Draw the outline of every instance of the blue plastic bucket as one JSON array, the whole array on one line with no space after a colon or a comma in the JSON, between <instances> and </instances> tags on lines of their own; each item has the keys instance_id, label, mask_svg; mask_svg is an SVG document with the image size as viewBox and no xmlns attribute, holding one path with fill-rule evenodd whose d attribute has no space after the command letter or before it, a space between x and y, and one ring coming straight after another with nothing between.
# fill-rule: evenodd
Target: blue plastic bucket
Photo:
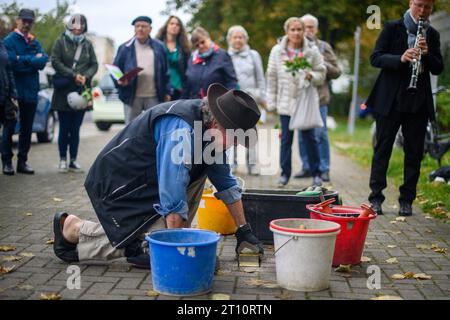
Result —
<instances>
[{"instance_id":1,"label":"blue plastic bucket","mask_svg":"<svg viewBox=\"0 0 450 320\"><path fill-rule=\"evenodd\" d=\"M212 290L216 259L217 244L220 239L218 234L210 231L194 229L166 229L152 232L146 239L149 242L153 290L165 295L178 296L192 296L205 294Z\"/></svg>"}]
</instances>

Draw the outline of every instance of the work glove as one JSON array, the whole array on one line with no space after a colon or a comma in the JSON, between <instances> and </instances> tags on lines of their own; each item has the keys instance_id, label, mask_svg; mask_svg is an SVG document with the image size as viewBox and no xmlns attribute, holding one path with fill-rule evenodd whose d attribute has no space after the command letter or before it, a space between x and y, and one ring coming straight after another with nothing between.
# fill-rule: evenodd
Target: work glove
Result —
<instances>
[{"instance_id":1,"label":"work glove","mask_svg":"<svg viewBox=\"0 0 450 320\"><path fill-rule=\"evenodd\" d=\"M252 232L251 228L249 224L245 224L237 229L235 235L237 240L236 251L237 254L243 253L243 251L250 251L253 253L258 253L262 255L264 254L264 250L262 244Z\"/></svg>"}]
</instances>

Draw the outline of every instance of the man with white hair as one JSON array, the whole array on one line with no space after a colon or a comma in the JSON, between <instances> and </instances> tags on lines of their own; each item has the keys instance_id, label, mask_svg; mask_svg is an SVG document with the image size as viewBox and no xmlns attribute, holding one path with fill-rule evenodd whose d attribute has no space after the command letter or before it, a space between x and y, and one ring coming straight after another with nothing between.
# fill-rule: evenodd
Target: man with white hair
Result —
<instances>
[{"instance_id":1,"label":"man with white hair","mask_svg":"<svg viewBox=\"0 0 450 320\"><path fill-rule=\"evenodd\" d=\"M331 46L326 42L317 38L319 23L318 19L314 16L310 14L306 14L301 18L304 23L306 36L309 40L314 41L323 57L327 70L326 80L323 85L319 87L320 107L321 114L325 127L316 129L318 134L320 157L320 164L319 168L322 173L321 179L325 182L329 182L330 180L329 174L330 164L330 152L327 129L327 125L326 121L328 112L328 105L330 101L330 80L336 79L341 75L341 71L337 63L337 58ZM308 163L308 155L306 151L306 146L300 138L299 143L300 156L303 163L303 170L297 174L295 178L311 177L311 172Z\"/></svg>"}]
</instances>

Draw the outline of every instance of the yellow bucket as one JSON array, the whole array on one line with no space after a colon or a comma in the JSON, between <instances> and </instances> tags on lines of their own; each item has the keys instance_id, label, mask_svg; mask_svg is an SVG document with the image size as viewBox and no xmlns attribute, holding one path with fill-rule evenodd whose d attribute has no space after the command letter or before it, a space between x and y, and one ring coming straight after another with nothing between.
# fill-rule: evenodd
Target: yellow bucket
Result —
<instances>
[{"instance_id":1,"label":"yellow bucket","mask_svg":"<svg viewBox=\"0 0 450 320\"><path fill-rule=\"evenodd\" d=\"M233 219L226 206L222 201L215 198L211 191L204 190L206 191L202 194L202 199L199 206L197 218L198 218L198 227L202 229L214 231L223 235L234 234L237 228Z\"/></svg>"}]
</instances>

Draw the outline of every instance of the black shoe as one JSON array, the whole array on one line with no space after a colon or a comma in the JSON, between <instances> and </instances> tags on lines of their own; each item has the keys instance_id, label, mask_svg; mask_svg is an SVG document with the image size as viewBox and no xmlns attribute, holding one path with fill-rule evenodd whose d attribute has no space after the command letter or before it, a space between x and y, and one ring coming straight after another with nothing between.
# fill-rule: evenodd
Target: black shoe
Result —
<instances>
[{"instance_id":1,"label":"black shoe","mask_svg":"<svg viewBox=\"0 0 450 320\"><path fill-rule=\"evenodd\" d=\"M77 245L69 242L64 238L63 233L63 229L64 221L68 216L68 214L64 212L60 212L55 214L53 224L54 238L54 242L53 247L55 255L62 260L68 263L79 262L78 252L77 249Z\"/></svg>"},{"instance_id":2,"label":"black shoe","mask_svg":"<svg viewBox=\"0 0 450 320\"><path fill-rule=\"evenodd\" d=\"M413 214L412 209L412 205L410 203L404 202L400 202L400 206L399 215L402 216L412 216Z\"/></svg>"},{"instance_id":3,"label":"black shoe","mask_svg":"<svg viewBox=\"0 0 450 320\"><path fill-rule=\"evenodd\" d=\"M330 182L330 179L329 172L325 172L321 174L321 179L325 182Z\"/></svg>"},{"instance_id":4,"label":"black shoe","mask_svg":"<svg viewBox=\"0 0 450 320\"><path fill-rule=\"evenodd\" d=\"M378 214L376 215L383 215L382 206L382 202L378 201L371 201L371 206L373 210Z\"/></svg>"},{"instance_id":5,"label":"black shoe","mask_svg":"<svg viewBox=\"0 0 450 320\"><path fill-rule=\"evenodd\" d=\"M303 170L301 171L293 177L296 179L298 179L312 177L312 175L310 171L308 170Z\"/></svg>"},{"instance_id":6,"label":"black shoe","mask_svg":"<svg viewBox=\"0 0 450 320\"><path fill-rule=\"evenodd\" d=\"M135 256L127 257L127 262L131 264L134 267L140 269L145 269L149 270L151 269L150 258L149 254L145 252L143 252Z\"/></svg>"},{"instance_id":7,"label":"black shoe","mask_svg":"<svg viewBox=\"0 0 450 320\"><path fill-rule=\"evenodd\" d=\"M4 175L13 176L15 174L14 169L11 163L7 163L3 165L3 173Z\"/></svg>"},{"instance_id":8,"label":"black shoe","mask_svg":"<svg viewBox=\"0 0 450 320\"><path fill-rule=\"evenodd\" d=\"M278 183L279 187L283 187L287 185L289 180L289 178L288 177L283 175L283 176L280 177Z\"/></svg>"},{"instance_id":9,"label":"black shoe","mask_svg":"<svg viewBox=\"0 0 450 320\"><path fill-rule=\"evenodd\" d=\"M29 166L29 165L24 162L18 162L17 167L17 172L20 173L29 175L33 175L35 173L32 167Z\"/></svg>"}]
</instances>

